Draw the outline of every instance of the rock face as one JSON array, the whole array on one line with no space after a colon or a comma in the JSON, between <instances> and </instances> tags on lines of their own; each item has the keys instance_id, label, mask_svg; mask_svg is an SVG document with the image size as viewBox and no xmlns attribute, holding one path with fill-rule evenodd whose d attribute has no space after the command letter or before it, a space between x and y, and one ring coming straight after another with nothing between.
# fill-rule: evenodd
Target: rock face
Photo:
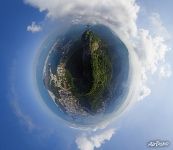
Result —
<instances>
[{"instance_id":1,"label":"rock face","mask_svg":"<svg viewBox=\"0 0 173 150\"><path fill-rule=\"evenodd\" d=\"M104 104L106 99L106 91L107 93L109 87L109 83L111 79L111 62L107 49L106 45L95 33L90 30L86 30L82 35L81 39L79 43L80 47L79 52L78 50L74 51L73 55L68 57L66 69L71 75L69 81L71 84L72 89L72 93L77 97L78 97L80 105L87 109L90 112L94 113L98 112L104 108ZM73 67L76 62L80 64L80 67L73 68L72 66L73 64ZM79 76L75 76L76 74L77 72ZM79 72L79 68L81 69Z\"/></svg>"},{"instance_id":2,"label":"rock face","mask_svg":"<svg viewBox=\"0 0 173 150\"><path fill-rule=\"evenodd\" d=\"M60 51L61 51L61 57L58 65L57 63L56 72L53 66L55 60L50 60L45 72L44 77L44 82L46 87L51 95L53 95L56 104L61 107L61 109L72 116L76 116L81 115L86 116L90 114L94 115L101 112L104 112L106 106L107 98L106 98L110 92L109 91L109 86L112 76L112 69L111 60L108 52L108 48L105 42L98 37L94 32L87 28L83 33L80 38L75 41L68 43L62 47L58 47L54 50L50 56L54 55ZM52 57L52 58L57 59Z\"/></svg>"}]
</instances>

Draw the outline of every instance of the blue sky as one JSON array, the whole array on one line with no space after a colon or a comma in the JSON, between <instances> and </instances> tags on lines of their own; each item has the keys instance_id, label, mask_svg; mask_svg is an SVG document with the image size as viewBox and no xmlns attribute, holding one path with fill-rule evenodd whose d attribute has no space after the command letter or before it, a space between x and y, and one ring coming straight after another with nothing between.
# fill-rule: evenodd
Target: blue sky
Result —
<instances>
[{"instance_id":1,"label":"blue sky","mask_svg":"<svg viewBox=\"0 0 173 150\"><path fill-rule=\"evenodd\" d=\"M1 135L0 140L0 150L18 150L22 149L31 150L37 150L39 149L46 150L50 149L55 150L71 150L78 149L79 145L76 144L76 139L82 137L86 137L87 140L102 134L102 128L97 131L83 131L80 129L73 129L53 114L40 99L33 85L33 64L37 51L50 32L50 26L56 26L57 20L55 21L51 18L44 16L48 13L46 11L41 12L36 8L24 3L22 0L5 0L1 1L0 10L1 19L0 28L1 41L0 48L1 53L0 56L1 79L0 96L1 115L0 120L0 131ZM149 86L152 91L150 95L139 102L137 102L116 121L107 127L109 129L115 129L115 133L111 135L110 140L103 140L98 149L109 150L147 150L146 143L154 139L169 140L172 144L167 149L173 149L173 122L172 118L173 112L172 105L173 107L173 96L172 92L173 86L173 80L172 76L163 79L159 77L159 71L152 76L148 75L147 85ZM141 10L138 17L137 26L144 27L148 27L148 18L145 16L150 16L153 12L158 13L162 21L163 26L166 28L170 35L168 42L168 46L172 48L172 37L173 31L172 27L173 21L170 14L173 14L173 2L170 0L163 1L149 0L137 1L137 3L141 8ZM27 28L34 20L42 29L41 31L34 33L28 32ZM165 55L166 63L169 63L172 68L173 64L171 61L173 54L172 50ZM37 7L43 7L39 3ZM52 12L52 10L48 8L48 12Z\"/></svg>"}]
</instances>

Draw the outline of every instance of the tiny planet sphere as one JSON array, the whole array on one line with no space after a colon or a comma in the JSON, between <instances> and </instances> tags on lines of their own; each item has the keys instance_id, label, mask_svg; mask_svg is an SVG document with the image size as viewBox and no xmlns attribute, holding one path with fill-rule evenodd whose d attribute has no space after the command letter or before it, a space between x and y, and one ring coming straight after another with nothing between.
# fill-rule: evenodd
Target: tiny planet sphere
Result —
<instances>
[{"instance_id":1,"label":"tiny planet sphere","mask_svg":"<svg viewBox=\"0 0 173 150\"><path fill-rule=\"evenodd\" d=\"M128 86L124 86L128 83L129 65L128 50L124 44L108 27L101 25L75 25L70 28L64 33L60 34L53 40L48 39L49 42L44 43L44 47L41 52L37 69L37 80L40 92L44 100L51 109L61 118L73 124L86 125L97 124L104 121L120 108L123 103L128 92Z\"/></svg>"}]
</instances>

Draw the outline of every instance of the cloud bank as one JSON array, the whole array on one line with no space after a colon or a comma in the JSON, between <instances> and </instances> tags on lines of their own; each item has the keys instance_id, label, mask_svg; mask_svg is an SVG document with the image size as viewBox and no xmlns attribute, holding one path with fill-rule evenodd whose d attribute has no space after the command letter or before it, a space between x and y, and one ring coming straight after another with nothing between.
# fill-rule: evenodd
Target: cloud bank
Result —
<instances>
[{"instance_id":1,"label":"cloud bank","mask_svg":"<svg viewBox=\"0 0 173 150\"><path fill-rule=\"evenodd\" d=\"M41 12L47 12L47 16L48 18L57 19L68 17L68 19L82 21L97 22L103 20L114 25L119 30L123 32L128 35L129 34L134 35L137 33L137 29L136 24L137 14L139 10L139 6L135 3L135 0L120 0L122 1L116 0L94 0L89 2L84 0L49 0L51 1L43 0L25 0L25 3L29 4L34 7L38 8Z\"/></svg>"},{"instance_id":2,"label":"cloud bank","mask_svg":"<svg viewBox=\"0 0 173 150\"><path fill-rule=\"evenodd\" d=\"M110 129L106 130L101 133L89 136L85 135L80 136L76 139L76 143L79 149L82 150L94 150L94 148L98 148L101 147L102 143L103 145L105 141L109 141L115 132L115 129Z\"/></svg>"}]
</instances>

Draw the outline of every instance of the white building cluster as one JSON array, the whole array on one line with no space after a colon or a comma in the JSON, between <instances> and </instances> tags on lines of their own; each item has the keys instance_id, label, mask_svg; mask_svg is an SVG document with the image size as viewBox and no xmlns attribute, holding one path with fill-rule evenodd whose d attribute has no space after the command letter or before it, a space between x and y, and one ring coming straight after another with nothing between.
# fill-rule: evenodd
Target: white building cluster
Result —
<instances>
[{"instance_id":1,"label":"white building cluster","mask_svg":"<svg viewBox=\"0 0 173 150\"><path fill-rule=\"evenodd\" d=\"M73 95L71 91L69 90L70 88L69 84L66 78L66 72L64 63L60 63L57 68L57 75L53 75L50 71L50 82L53 82L54 84L59 90L58 91L59 95L58 99L56 96L56 101L58 101L66 111L68 113L74 115L82 115L86 116L88 114L79 104L77 99Z\"/></svg>"}]
</instances>

